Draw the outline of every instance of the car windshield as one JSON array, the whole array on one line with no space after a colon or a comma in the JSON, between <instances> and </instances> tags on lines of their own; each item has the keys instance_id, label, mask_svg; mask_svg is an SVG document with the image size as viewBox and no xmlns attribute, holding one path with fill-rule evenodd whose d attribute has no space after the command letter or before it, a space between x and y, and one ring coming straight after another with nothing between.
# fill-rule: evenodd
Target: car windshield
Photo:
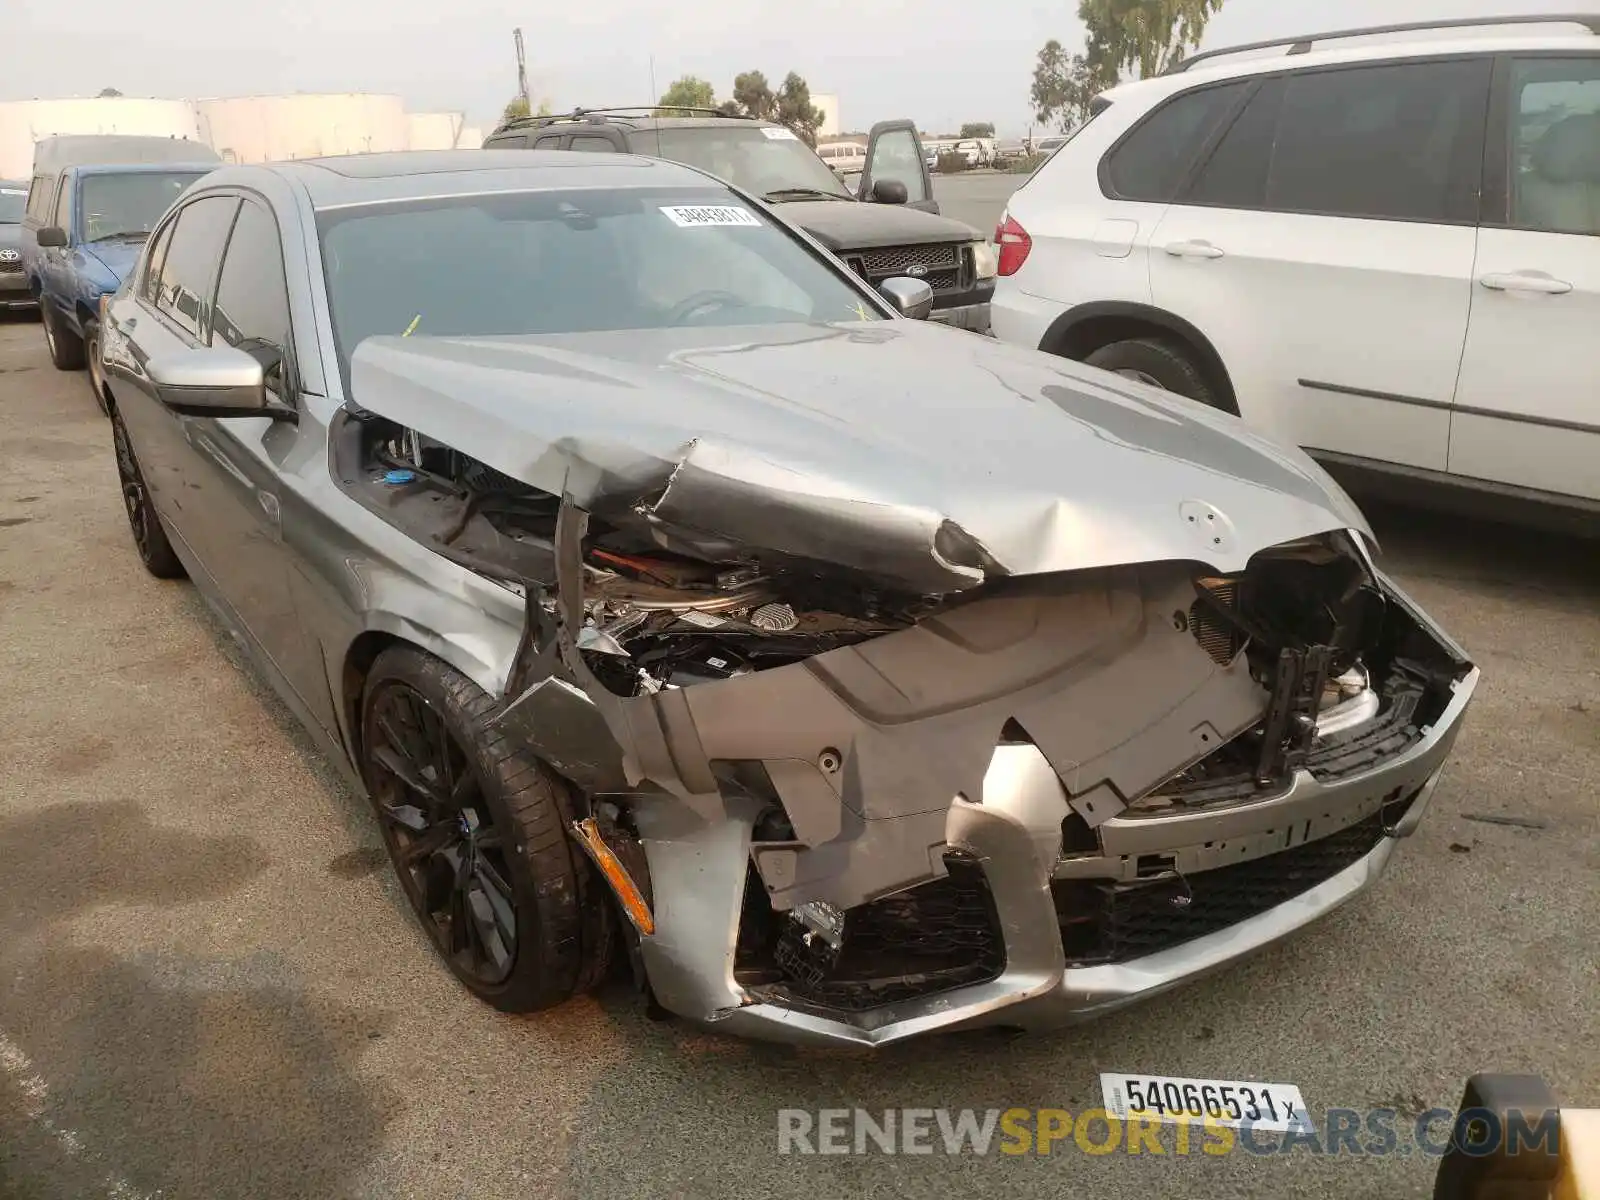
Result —
<instances>
[{"instance_id":1,"label":"car windshield","mask_svg":"<svg viewBox=\"0 0 1600 1200\"><path fill-rule=\"evenodd\" d=\"M634 145L645 152L704 170L748 191L776 202L822 196L850 199L834 173L807 144L786 128L729 123L711 126L662 128L634 134Z\"/></svg>"},{"instance_id":2,"label":"car windshield","mask_svg":"<svg viewBox=\"0 0 1600 1200\"><path fill-rule=\"evenodd\" d=\"M146 238L167 210L187 188L206 173L198 171L168 172L143 171L123 174L95 173L85 175L80 185L79 198L83 236L86 243L118 238Z\"/></svg>"},{"instance_id":3,"label":"car windshield","mask_svg":"<svg viewBox=\"0 0 1600 1200\"><path fill-rule=\"evenodd\" d=\"M27 189L23 187L0 184L0 224L19 224L23 219L26 207Z\"/></svg>"},{"instance_id":4,"label":"car windshield","mask_svg":"<svg viewBox=\"0 0 1600 1200\"><path fill-rule=\"evenodd\" d=\"M883 314L838 272L770 220L723 188L489 194L345 208L322 213L319 225L337 348L344 367L361 341L375 335L454 336L552 334L631 329L883 319Z\"/></svg>"}]
</instances>

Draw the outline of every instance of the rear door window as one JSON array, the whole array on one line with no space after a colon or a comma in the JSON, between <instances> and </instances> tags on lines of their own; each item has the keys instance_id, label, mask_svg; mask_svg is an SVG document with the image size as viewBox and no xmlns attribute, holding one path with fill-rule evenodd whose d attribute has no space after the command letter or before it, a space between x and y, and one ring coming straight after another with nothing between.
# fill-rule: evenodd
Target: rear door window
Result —
<instances>
[{"instance_id":1,"label":"rear door window","mask_svg":"<svg viewBox=\"0 0 1600 1200\"><path fill-rule=\"evenodd\" d=\"M161 269L157 307L160 312L191 336L199 338L205 308L211 296L220 257L240 202L232 196L202 197L179 211Z\"/></svg>"},{"instance_id":2,"label":"rear door window","mask_svg":"<svg viewBox=\"0 0 1600 1200\"><path fill-rule=\"evenodd\" d=\"M1188 92L1165 103L1126 136L1108 155L1102 181L1115 198L1158 203L1172 202L1197 158L1224 118L1231 112L1251 83L1242 82Z\"/></svg>"},{"instance_id":3,"label":"rear door window","mask_svg":"<svg viewBox=\"0 0 1600 1200\"><path fill-rule=\"evenodd\" d=\"M1260 208L1265 206L1267 185L1283 91L1283 79L1274 79L1266 82L1233 123L1182 199L1184 203L1235 208Z\"/></svg>"},{"instance_id":4,"label":"rear door window","mask_svg":"<svg viewBox=\"0 0 1600 1200\"><path fill-rule=\"evenodd\" d=\"M1286 76L1264 204L1270 210L1370 218L1475 223L1481 178L1491 59L1483 58L1446 61L1427 61L1296 73Z\"/></svg>"},{"instance_id":5,"label":"rear door window","mask_svg":"<svg viewBox=\"0 0 1600 1200\"><path fill-rule=\"evenodd\" d=\"M53 207L56 178L46 174L38 174L33 177L29 192L27 212L28 217L42 222L46 222Z\"/></svg>"}]
</instances>

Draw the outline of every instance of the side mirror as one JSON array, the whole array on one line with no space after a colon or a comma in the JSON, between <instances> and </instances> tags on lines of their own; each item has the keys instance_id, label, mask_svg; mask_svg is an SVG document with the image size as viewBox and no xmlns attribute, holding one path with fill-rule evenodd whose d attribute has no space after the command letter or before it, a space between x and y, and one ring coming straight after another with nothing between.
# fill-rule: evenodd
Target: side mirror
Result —
<instances>
[{"instance_id":1,"label":"side mirror","mask_svg":"<svg viewBox=\"0 0 1600 1200\"><path fill-rule=\"evenodd\" d=\"M874 202L888 204L906 204L909 199L909 192L904 182L892 179L880 179L872 181L871 198Z\"/></svg>"},{"instance_id":2,"label":"side mirror","mask_svg":"<svg viewBox=\"0 0 1600 1200\"><path fill-rule=\"evenodd\" d=\"M162 403L176 412L189 415L217 417L272 415L268 407L262 364L251 355L232 347L222 346L179 351L155 356L145 362L145 371Z\"/></svg>"},{"instance_id":3,"label":"side mirror","mask_svg":"<svg viewBox=\"0 0 1600 1200\"><path fill-rule=\"evenodd\" d=\"M879 291L901 316L916 320L926 319L932 311L934 295L932 287L924 281L902 276L886 279L879 286Z\"/></svg>"},{"instance_id":4,"label":"side mirror","mask_svg":"<svg viewBox=\"0 0 1600 1200\"><path fill-rule=\"evenodd\" d=\"M68 239L65 230L57 226L47 226L39 229L36 236L37 245L42 248L65 248L68 244Z\"/></svg>"}]
</instances>

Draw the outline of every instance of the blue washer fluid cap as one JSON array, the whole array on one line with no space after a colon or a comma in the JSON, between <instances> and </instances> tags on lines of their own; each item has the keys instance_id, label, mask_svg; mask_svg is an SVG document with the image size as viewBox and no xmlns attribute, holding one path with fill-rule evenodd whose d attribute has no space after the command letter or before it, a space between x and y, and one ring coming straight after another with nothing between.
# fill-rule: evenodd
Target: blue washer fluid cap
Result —
<instances>
[{"instance_id":1,"label":"blue washer fluid cap","mask_svg":"<svg viewBox=\"0 0 1600 1200\"><path fill-rule=\"evenodd\" d=\"M391 469L385 473L383 480L387 485L398 486L413 482L417 476L413 471L402 469Z\"/></svg>"}]
</instances>

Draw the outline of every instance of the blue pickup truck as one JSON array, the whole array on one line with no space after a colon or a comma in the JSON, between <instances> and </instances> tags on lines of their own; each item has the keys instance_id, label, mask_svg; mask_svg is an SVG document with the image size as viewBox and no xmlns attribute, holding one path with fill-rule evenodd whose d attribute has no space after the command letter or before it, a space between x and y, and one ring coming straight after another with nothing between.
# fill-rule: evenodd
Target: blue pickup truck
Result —
<instances>
[{"instance_id":1,"label":"blue pickup truck","mask_svg":"<svg viewBox=\"0 0 1600 1200\"><path fill-rule=\"evenodd\" d=\"M38 144L19 241L21 264L29 292L38 301L47 345L53 364L62 371L89 368L91 386L103 410L105 405L97 347L101 299L115 292L137 261L145 241L168 208L191 184L221 164L214 152L202 144L181 139L120 136L75 136L46 139Z\"/></svg>"}]
</instances>

